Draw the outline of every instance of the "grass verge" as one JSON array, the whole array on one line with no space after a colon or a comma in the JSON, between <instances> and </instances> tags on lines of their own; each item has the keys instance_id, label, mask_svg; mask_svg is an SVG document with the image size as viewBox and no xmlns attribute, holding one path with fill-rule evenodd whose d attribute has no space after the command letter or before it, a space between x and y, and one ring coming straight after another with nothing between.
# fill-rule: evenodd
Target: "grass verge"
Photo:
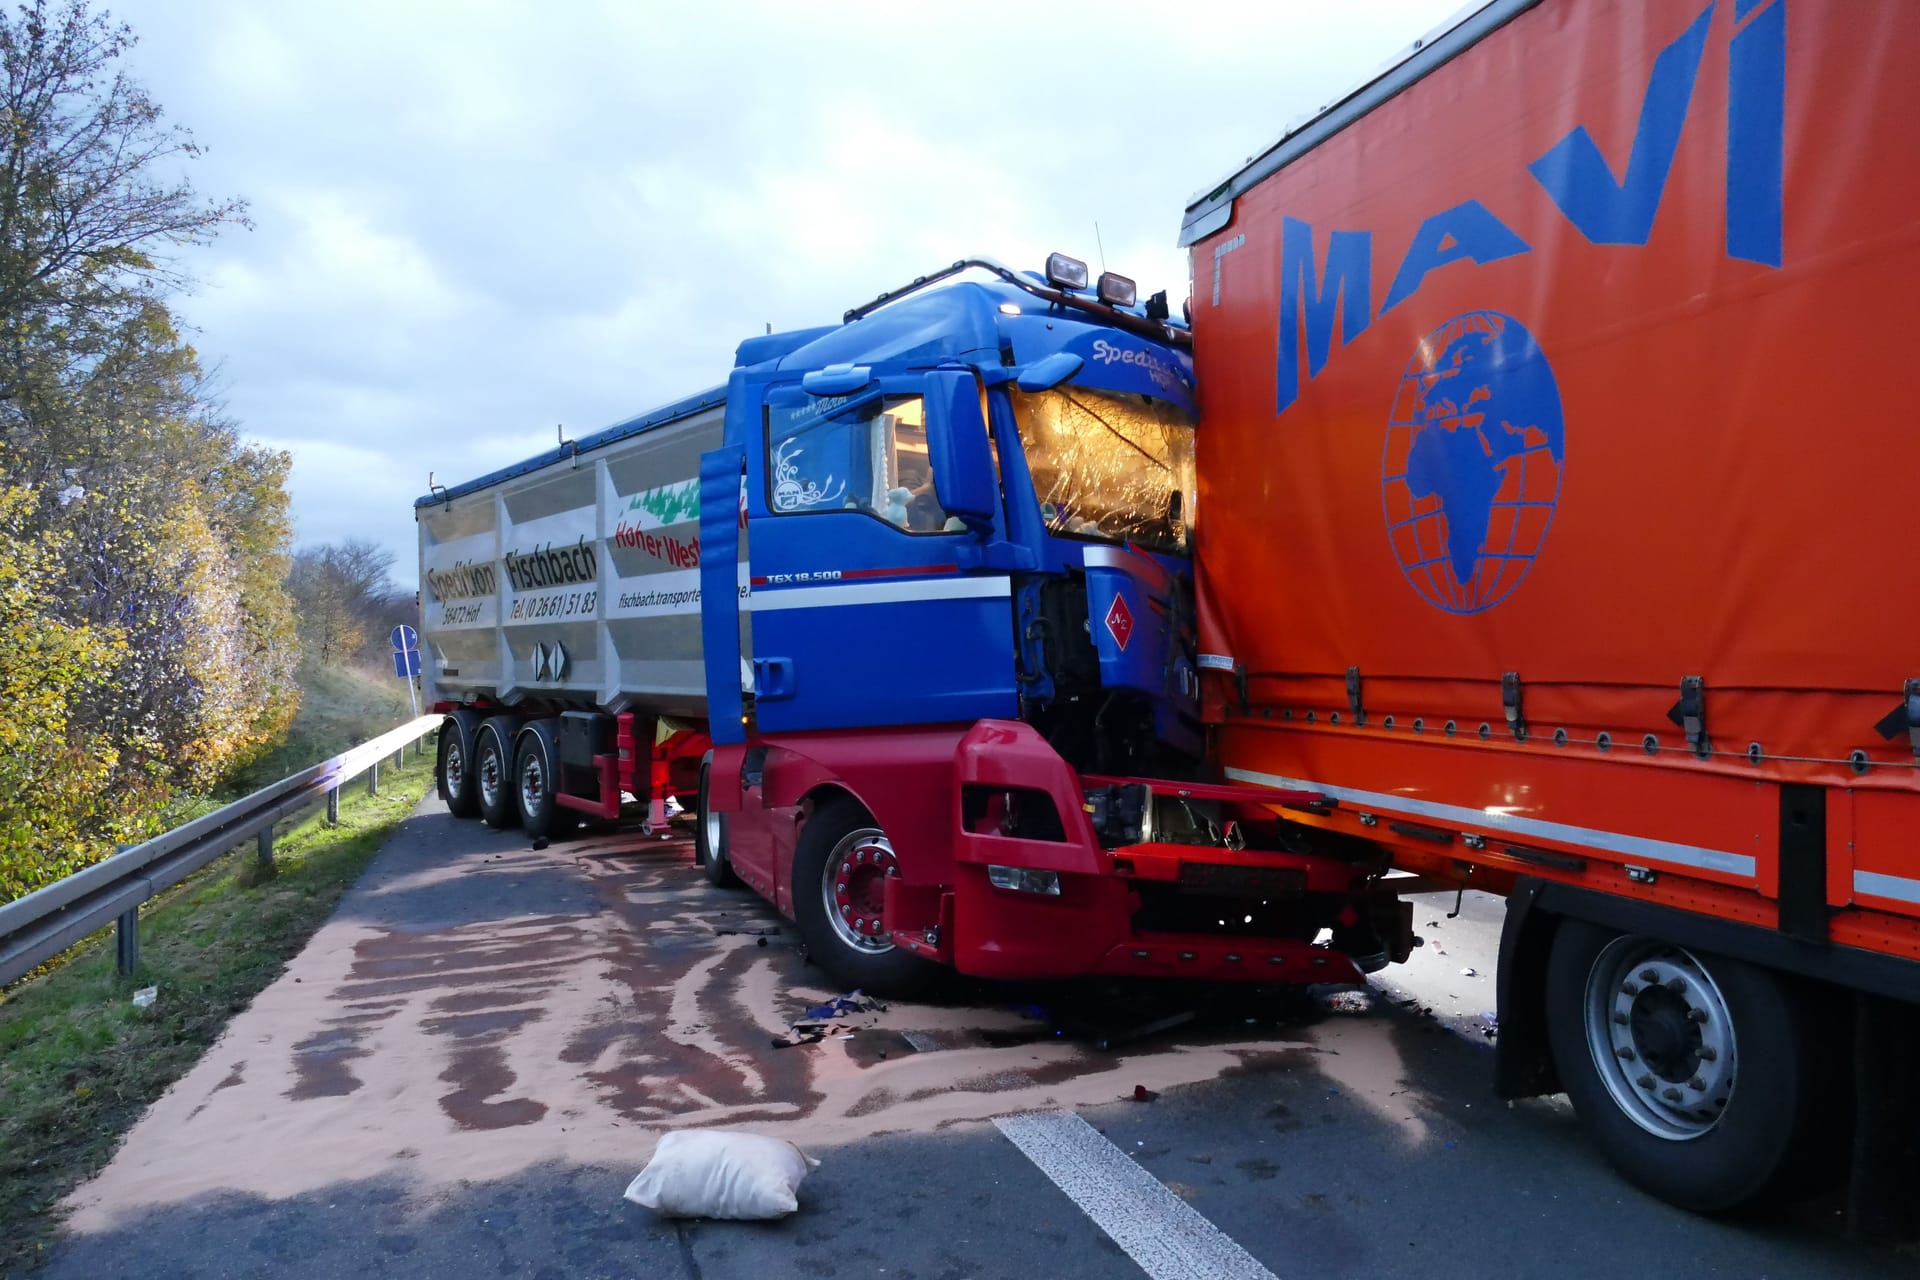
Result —
<instances>
[{"instance_id":1,"label":"grass verge","mask_svg":"<svg viewBox=\"0 0 1920 1280\"><path fill-rule=\"evenodd\" d=\"M431 758L408 755L404 770L383 769L378 798L356 783L342 789L339 827L327 827L321 808L276 830L274 874L261 875L251 840L141 910L141 970L128 979L117 975L111 930L82 945L61 967L0 994L0 1276L21 1276L39 1264L56 1231L58 1200L105 1164L132 1123L216 1040L229 1019L273 981L329 914L395 825L413 809L431 785ZM130 1003L134 990L157 986L158 1000L145 1010Z\"/></svg>"},{"instance_id":2,"label":"grass verge","mask_svg":"<svg viewBox=\"0 0 1920 1280\"><path fill-rule=\"evenodd\" d=\"M227 780L222 790L225 799L240 796L374 737L411 718L413 713L405 685L395 679L390 671L382 673L354 667L325 668L309 663L300 672L301 702L283 743Z\"/></svg>"}]
</instances>

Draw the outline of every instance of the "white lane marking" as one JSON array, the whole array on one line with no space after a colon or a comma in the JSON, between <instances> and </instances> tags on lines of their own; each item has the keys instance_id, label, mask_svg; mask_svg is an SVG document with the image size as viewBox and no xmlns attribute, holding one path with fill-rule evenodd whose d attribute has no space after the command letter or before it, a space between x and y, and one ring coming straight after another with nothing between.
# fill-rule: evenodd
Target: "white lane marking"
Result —
<instances>
[{"instance_id":1,"label":"white lane marking","mask_svg":"<svg viewBox=\"0 0 1920 1280\"><path fill-rule=\"evenodd\" d=\"M1066 1111L1013 1115L996 1119L995 1126L1154 1280L1278 1280L1263 1265L1078 1116Z\"/></svg>"}]
</instances>

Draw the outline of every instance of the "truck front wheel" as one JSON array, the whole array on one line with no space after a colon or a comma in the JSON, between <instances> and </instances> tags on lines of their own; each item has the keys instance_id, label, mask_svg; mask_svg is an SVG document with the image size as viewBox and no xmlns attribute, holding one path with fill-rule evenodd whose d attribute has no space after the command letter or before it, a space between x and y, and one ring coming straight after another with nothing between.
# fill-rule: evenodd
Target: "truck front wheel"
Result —
<instances>
[{"instance_id":1,"label":"truck front wheel","mask_svg":"<svg viewBox=\"0 0 1920 1280\"><path fill-rule=\"evenodd\" d=\"M921 959L894 946L886 930L883 907L884 880L898 861L888 838L860 804L843 795L821 803L802 830L793 861L793 899L798 928L812 956L832 976L849 989L890 996L908 996L926 988L937 970Z\"/></svg>"},{"instance_id":2,"label":"truck front wheel","mask_svg":"<svg viewBox=\"0 0 1920 1280\"><path fill-rule=\"evenodd\" d=\"M1835 1129L1845 1094L1822 1063L1823 1056L1808 1002L1777 975L1738 961L1696 952L1650 937L1621 934L1570 919L1556 931L1547 973L1547 1026L1561 1081L1592 1140L1628 1179L1675 1205L1703 1212L1724 1212L1803 1188Z\"/></svg>"},{"instance_id":3,"label":"truck front wheel","mask_svg":"<svg viewBox=\"0 0 1920 1280\"><path fill-rule=\"evenodd\" d=\"M718 887L733 887L739 883L728 860L726 814L714 811L710 805L711 752L700 768L696 811L697 821L695 842L697 859L704 869L708 879Z\"/></svg>"}]
</instances>

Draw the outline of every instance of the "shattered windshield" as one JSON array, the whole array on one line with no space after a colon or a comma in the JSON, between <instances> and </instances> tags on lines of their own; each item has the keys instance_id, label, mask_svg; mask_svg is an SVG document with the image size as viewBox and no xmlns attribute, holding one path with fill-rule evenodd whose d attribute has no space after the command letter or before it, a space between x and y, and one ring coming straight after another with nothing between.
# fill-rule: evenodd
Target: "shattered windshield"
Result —
<instances>
[{"instance_id":1,"label":"shattered windshield","mask_svg":"<svg viewBox=\"0 0 1920 1280\"><path fill-rule=\"evenodd\" d=\"M1057 535L1115 543L1128 542L1153 550L1186 554L1196 492L1193 419L1176 404L1151 396L1064 385L1042 393L1012 392L1016 420L1046 527Z\"/></svg>"}]
</instances>

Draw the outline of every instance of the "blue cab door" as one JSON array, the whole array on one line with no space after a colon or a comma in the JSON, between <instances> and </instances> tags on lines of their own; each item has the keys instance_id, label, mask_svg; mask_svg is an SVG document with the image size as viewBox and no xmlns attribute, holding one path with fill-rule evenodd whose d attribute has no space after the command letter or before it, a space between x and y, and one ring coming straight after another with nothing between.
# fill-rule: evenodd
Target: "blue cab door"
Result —
<instances>
[{"instance_id":1,"label":"blue cab door","mask_svg":"<svg viewBox=\"0 0 1920 1280\"><path fill-rule=\"evenodd\" d=\"M769 389L762 402L758 437L749 441L749 507L750 641L757 723L762 732L958 722L1016 715L1012 601L1008 574L987 569L984 547L1004 535L1004 513L995 513L993 534L974 533L942 509L929 462L926 408L920 378L884 378L852 396L814 396L792 386Z\"/></svg>"}]
</instances>

